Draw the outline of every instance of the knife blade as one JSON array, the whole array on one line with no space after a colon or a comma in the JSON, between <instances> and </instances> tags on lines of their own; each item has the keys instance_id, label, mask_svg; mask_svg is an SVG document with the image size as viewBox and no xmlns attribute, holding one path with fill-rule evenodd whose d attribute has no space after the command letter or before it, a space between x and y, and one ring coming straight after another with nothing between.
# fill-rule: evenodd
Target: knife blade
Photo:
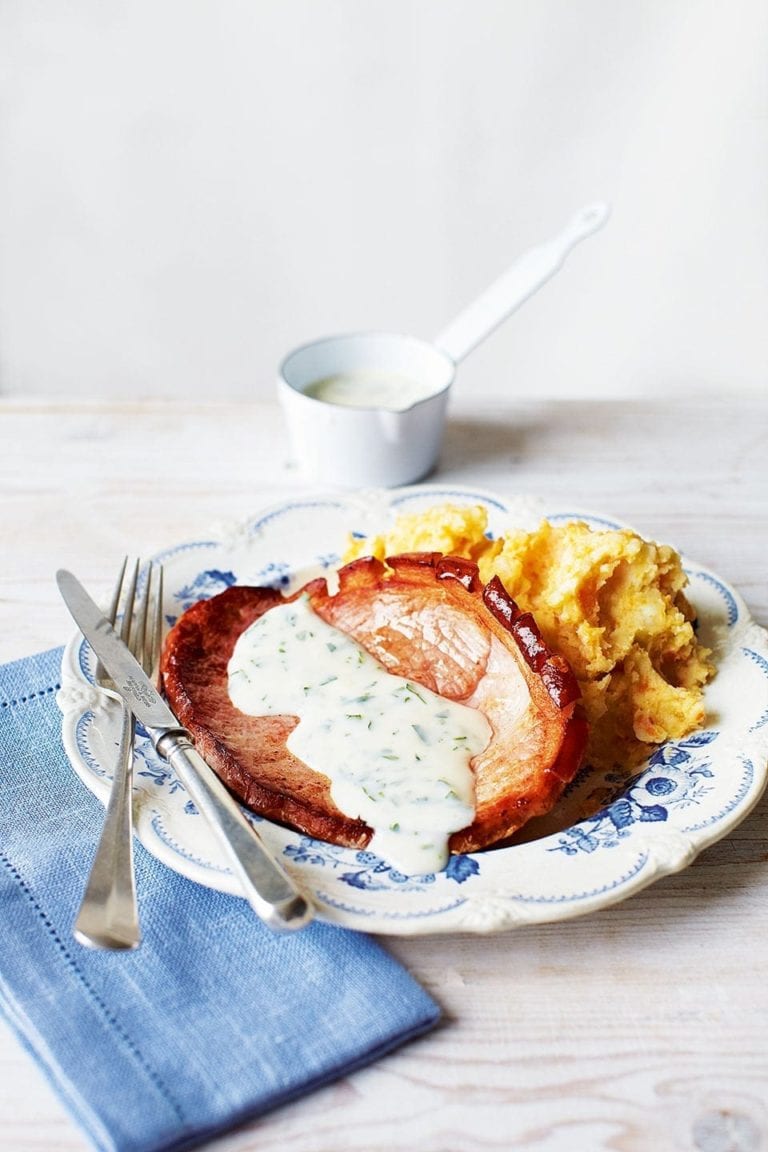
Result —
<instances>
[{"instance_id":1,"label":"knife blade","mask_svg":"<svg viewBox=\"0 0 768 1152\"><path fill-rule=\"evenodd\" d=\"M292 930L302 927L313 918L314 908L268 850L231 795L194 746L190 733L184 728L102 612L72 572L61 569L55 576L63 599L80 630L113 679L116 690L147 732L158 754L172 766L200 812L210 823L234 873L241 883L244 895L255 912L269 927L278 930Z\"/></svg>"}]
</instances>

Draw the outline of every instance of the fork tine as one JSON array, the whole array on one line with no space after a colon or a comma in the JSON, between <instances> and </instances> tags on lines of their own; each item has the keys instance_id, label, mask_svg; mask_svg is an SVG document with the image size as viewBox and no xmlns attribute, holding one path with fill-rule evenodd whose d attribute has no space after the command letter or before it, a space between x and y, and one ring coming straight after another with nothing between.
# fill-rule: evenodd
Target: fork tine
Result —
<instances>
[{"instance_id":1,"label":"fork tine","mask_svg":"<svg viewBox=\"0 0 768 1152\"><path fill-rule=\"evenodd\" d=\"M110 623L114 626L117 619L122 587L129 557L125 556L117 579L113 589L110 605L107 614Z\"/></svg>"},{"instance_id":2,"label":"fork tine","mask_svg":"<svg viewBox=\"0 0 768 1152\"><path fill-rule=\"evenodd\" d=\"M128 585L124 592L122 615L122 621L120 631L121 639L129 646L133 626L132 622L135 609L136 593L140 564L137 558L130 571Z\"/></svg>"},{"instance_id":3,"label":"fork tine","mask_svg":"<svg viewBox=\"0 0 768 1152\"><path fill-rule=\"evenodd\" d=\"M153 563L151 571L153 575L152 584L152 608L147 621L147 632L145 632L145 650L144 669L148 676L152 677L159 663L162 639L163 617L163 609L164 571L161 563Z\"/></svg>"},{"instance_id":4,"label":"fork tine","mask_svg":"<svg viewBox=\"0 0 768 1152\"><path fill-rule=\"evenodd\" d=\"M125 641L138 662L143 665L146 646L147 617L149 600L151 593L151 563L146 570L146 576L143 589L136 596L136 587L133 588L134 594L127 638L124 637ZM137 579L138 577L138 561L137 563Z\"/></svg>"},{"instance_id":5,"label":"fork tine","mask_svg":"<svg viewBox=\"0 0 768 1152\"><path fill-rule=\"evenodd\" d=\"M121 598L121 594L129 557L125 556L112 592L111 600L106 615L113 627L116 626ZM97 682L106 676L106 670L101 661L97 659L95 673L95 678Z\"/></svg>"}]
</instances>

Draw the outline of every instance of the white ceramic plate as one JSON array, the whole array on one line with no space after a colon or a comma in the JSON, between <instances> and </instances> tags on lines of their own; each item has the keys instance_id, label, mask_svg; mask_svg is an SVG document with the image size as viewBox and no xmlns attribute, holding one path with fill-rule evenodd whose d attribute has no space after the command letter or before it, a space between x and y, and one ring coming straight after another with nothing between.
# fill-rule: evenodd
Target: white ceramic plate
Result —
<instances>
[{"instance_id":1,"label":"white ceramic plate","mask_svg":"<svg viewBox=\"0 0 768 1152\"><path fill-rule=\"evenodd\" d=\"M661 746L630 781L582 770L550 816L527 827L525 841L511 847L452 858L445 873L405 877L371 853L334 847L257 818L260 833L300 884L315 896L321 918L352 929L396 935L502 931L520 924L560 920L603 908L631 895L661 876L687 866L701 850L730 831L753 807L765 786L768 757L768 635L751 618L739 595L717 576L685 560L690 579L688 594L697 610L703 642L714 650L719 671L707 691L707 727L683 740ZM445 501L487 504L493 534L512 524L533 528L543 516L555 521L580 518L600 527L616 522L568 507L553 508L533 499L502 499L480 491L424 485L395 491L296 499L273 507L215 539L183 544L161 555L165 568L165 613L169 624L188 606L233 584L270 584L287 590L337 566L350 532L368 535L390 522L397 513ZM137 834L147 849L171 868L204 885L239 895L237 883L181 784L140 733L138 740L135 803ZM109 748L116 738L114 709L93 687L93 654L78 633L64 651L60 702L66 751L83 782L105 803L109 787ZM583 818L597 790L605 802L597 814Z\"/></svg>"}]
</instances>

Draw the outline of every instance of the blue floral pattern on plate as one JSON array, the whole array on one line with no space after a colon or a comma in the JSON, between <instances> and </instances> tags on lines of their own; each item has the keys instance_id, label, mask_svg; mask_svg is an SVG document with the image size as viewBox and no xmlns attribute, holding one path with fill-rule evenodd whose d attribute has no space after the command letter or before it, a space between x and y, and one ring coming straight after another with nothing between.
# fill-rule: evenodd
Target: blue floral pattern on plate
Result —
<instances>
[{"instance_id":1,"label":"blue floral pattern on plate","mask_svg":"<svg viewBox=\"0 0 768 1152\"><path fill-rule=\"evenodd\" d=\"M731 830L753 807L765 786L768 761L768 635L754 622L739 595L719 577L686 560L690 598L696 607L704 642L715 651L719 671L706 696L710 722L705 730L656 749L643 767L628 778L582 770L550 816L525 828L521 837L500 849L452 858L445 872L407 877L373 854L322 843L251 815L266 843L315 897L321 918L354 929L404 935L464 931L482 933L506 930L520 924L558 920L602 908L635 893L661 875L685 866L705 847ZM165 551L165 616L169 625L192 603L237 583L266 584L286 591L335 569L350 537L379 532L397 513L443 502L484 503L489 511L489 536L498 536L510 524L534 528L544 516L554 521L581 519L601 528L617 522L601 514L551 507L533 497L505 498L474 489L423 485L389 492L300 497L272 506L244 524L233 525L220 539L184 543ZM214 839L177 778L143 735L138 740L135 794L138 835L146 847L169 866L201 884L237 894L238 888ZM93 663L89 647L76 635L63 653L61 702L63 740L76 773L104 801L109 785L110 748L116 737L114 709L92 687Z\"/></svg>"},{"instance_id":2,"label":"blue floral pattern on plate","mask_svg":"<svg viewBox=\"0 0 768 1152\"><path fill-rule=\"evenodd\" d=\"M712 788L714 773L708 761L695 754L718 737L718 732L708 731L694 734L686 740L663 745L649 758L647 768L625 780L610 773L605 776L606 783L616 782L617 797L592 817L566 829L551 851L561 851L568 855L616 847L631 834L632 826L638 823L653 823L667 821L671 810L701 804Z\"/></svg>"}]
</instances>

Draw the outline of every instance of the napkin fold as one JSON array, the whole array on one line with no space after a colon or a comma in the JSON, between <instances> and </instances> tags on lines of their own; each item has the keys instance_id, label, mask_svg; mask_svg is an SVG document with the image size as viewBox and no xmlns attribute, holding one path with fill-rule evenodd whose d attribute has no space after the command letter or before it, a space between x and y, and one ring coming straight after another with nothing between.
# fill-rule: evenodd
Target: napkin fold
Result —
<instances>
[{"instance_id":1,"label":"napkin fold","mask_svg":"<svg viewBox=\"0 0 768 1152\"><path fill-rule=\"evenodd\" d=\"M72 928L103 818L103 807L74 774L61 743L61 717L55 701L62 651L58 649L0 667L0 1007L96 1148L118 1152L153 1152L186 1149L367 1064L436 1024L440 1009L410 975L371 938L317 922L295 933L275 934L260 923L245 901L198 886L170 870L136 844L136 869L143 933L142 947L131 953L94 952L73 941Z\"/></svg>"}]
</instances>

